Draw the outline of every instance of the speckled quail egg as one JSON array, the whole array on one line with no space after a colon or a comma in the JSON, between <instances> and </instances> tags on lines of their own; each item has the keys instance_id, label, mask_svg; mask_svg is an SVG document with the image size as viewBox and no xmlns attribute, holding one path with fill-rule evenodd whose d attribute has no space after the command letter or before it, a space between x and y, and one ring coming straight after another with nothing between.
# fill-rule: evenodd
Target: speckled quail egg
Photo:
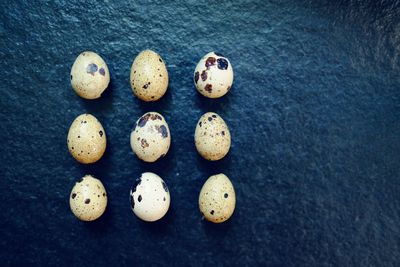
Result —
<instances>
[{"instance_id":1,"label":"speckled quail egg","mask_svg":"<svg viewBox=\"0 0 400 267\"><path fill-rule=\"evenodd\" d=\"M71 80L71 84L76 93L81 97L87 99L94 99L99 98L108 86L110 80L110 76L108 68L104 60L97 54L89 51L85 51L78 56L73 64L70 75Z\"/></svg>"},{"instance_id":2,"label":"speckled quail egg","mask_svg":"<svg viewBox=\"0 0 400 267\"><path fill-rule=\"evenodd\" d=\"M130 197L131 207L135 215L141 219L148 222L156 221L162 218L167 212L169 208L170 204L170 194L168 188L166 184L159 176L151 172L147 172L142 174L140 178L136 179L135 183L130 192Z\"/></svg>"},{"instance_id":3,"label":"speckled quail egg","mask_svg":"<svg viewBox=\"0 0 400 267\"><path fill-rule=\"evenodd\" d=\"M209 221L216 223L220 223L225 221L229 219L232 215L234 211L236 203L236 199L235 192L234 188L230 180L226 175L222 174L218 174L210 177L208 179L204 184L200 192L199 199L199 207L201 212L205 218Z\"/></svg>"},{"instance_id":4,"label":"speckled quail egg","mask_svg":"<svg viewBox=\"0 0 400 267\"><path fill-rule=\"evenodd\" d=\"M93 115L89 114L82 114L77 117L73 122L70 127L67 138L67 143L69 151L74 158L81 163L87 164L96 162L102 157L105 151L106 147L106 136L104 128L101 124Z\"/></svg>"},{"instance_id":5,"label":"speckled quail egg","mask_svg":"<svg viewBox=\"0 0 400 267\"><path fill-rule=\"evenodd\" d=\"M90 175L85 175L81 181L76 183L71 192L69 201L71 210L75 216L79 219L83 221L91 221L95 220L101 216L104 212L106 208L107 204L107 194L105 189L101 181L97 179Z\"/></svg>"},{"instance_id":6,"label":"speckled quail egg","mask_svg":"<svg viewBox=\"0 0 400 267\"><path fill-rule=\"evenodd\" d=\"M136 57L132 65L131 70L130 77L131 87L134 94L140 99L144 101L155 101L161 98L165 93L167 89L169 80L167 69L165 64L160 55L155 52L151 50L144 50Z\"/></svg>"},{"instance_id":7,"label":"speckled quail egg","mask_svg":"<svg viewBox=\"0 0 400 267\"><path fill-rule=\"evenodd\" d=\"M227 93L231 88L233 81L233 71L232 66L229 60L225 57L220 54L214 52L210 52L203 57L196 66L194 74L194 82L198 92L205 96L209 98L217 98L221 97Z\"/></svg>"},{"instance_id":8,"label":"speckled quail egg","mask_svg":"<svg viewBox=\"0 0 400 267\"><path fill-rule=\"evenodd\" d=\"M205 159L213 161L221 159L227 154L230 148L231 142L231 137L230 132L227 125L223 119L217 114L212 112L208 112L203 115L199 120L196 127L194 139L196 148L200 155Z\"/></svg>"},{"instance_id":9,"label":"speckled quail egg","mask_svg":"<svg viewBox=\"0 0 400 267\"><path fill-rule=\"evenodd\" d=\"M131 147L134 153L142 160L148 162L153 162L162 157L165 156L169 149L171 141L171 137L168 125L163 116L155 111L146 113L138 119L133 130L132 131L130 137L130 141Z\"/></svg>"}]
</instances>

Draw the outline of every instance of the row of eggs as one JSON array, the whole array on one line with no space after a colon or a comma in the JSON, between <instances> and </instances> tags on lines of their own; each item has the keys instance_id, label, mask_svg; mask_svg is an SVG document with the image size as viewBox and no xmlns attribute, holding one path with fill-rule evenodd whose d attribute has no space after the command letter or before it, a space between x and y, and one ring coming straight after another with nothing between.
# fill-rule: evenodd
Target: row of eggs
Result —
<instances>
[{"instance_id":1,"label":"row of eggs","mask_svg":"<svg viewBox=\"0 0 400 267\"><path fill-rule=\"evenodd\" d=\"M145 172L135 182L130 192L130 200L131 208L136 216L145 221L152 222L161 219L167 212L171 202L169 189L163 179L156 174L149 172ZM231 182L227 176L223 174L219 174L209 177L201 189L198 202L200 211L207 220L216 223L220 223L229 219L234 212L236 201L235 191ZM105 188L100 180L90 175L86 175L80 181L76 183L71 192L70 197L70 207L74 215L79 219L83 221L92 221L97 219L104 213L107 206L107 194Z\"/></svg>"},{"instance_id":2,"label":"row of eggs","mask_svg":"<svg viewBox=\"0 0 400 267\"><path fill-rule=\"evenodd\" d=\"M165 156L170 148L171 140L171 135L168 124L163 116L156 112L147 112L137 120L133 129L130 134L130 144L133 151L140 159L146 162L153 162ZM68 150L75 159L81 163L88 164L98 161L103 155L106 149L107 142L106 133L102 125L98 119L90 114L81 114L72 123L68 133L67 140ZM199 120L196 127L194 136L195 146L200 155L207 160L214 161L221 159L228 153L231 145L231 137L229 129L224 120L217 114L213 112L206 112Z\"/></svg>"},{"instance_id":3,"label":"row of eggs","mask_svg":"<svg viewBox=\"0 0 400 267\"><path fill-rule=\"evenodd\" d=\"M168 72L164 61L159 54L151 50L145 50L137 55L133 62L131 67L130 78L131 89L138 98L144 101L157 101L164 95L167 89L169 81ZM110 75L108 67L104 60L98 54L89 51L85 51L78 56L73 64L71 71L71 84L76 93L81 97L87 99L94 99L99 98L106 89L110 81ZM209 98L219 98L226 94L231 88L233 81L233 70L230 61L222 55L214 52L210 52L200 59L194 71L194 83L199 93Z\"/></svg>"},{"instance_id":4,"label":"row of eggs","mask_svg":"<svg viewBox=\"0 0 400 267\"><path fill-rule=\"evenodd\" d=\"M171 137L168 125L163 116L156 112L148 112L138 119L130 136L131 149L142 161L153 162L166 155L170 147ZM144 101L156 101L164 95L168 86L168 73L164 62L158 54L150 50L144 50L136 57L132 65L130 78L132 91L140 99ZM91 114L82 114L73 121L69 130L67 140L69 151L76 160L84 164L93 163L99 160L106 150L106 134L102 124ZM163 180L157 175L153 173L144 173L137 180L130 193L131 206L134 213L144 221L155 221L163 217L168 210L170 203L170 197L168 188ZM80 54L73 64L71 71L71 84L76 93L81 97L87 99L98 99L108 86L110 79L108 67L102 58L94 52L87 51ZM202 214L207 220L217 223L223 222L230 218L234 210L236 201L235 193L232 183L226 175L220 174L209 177L202 188L199 197L199 207ZM217 98L223 96L230 90L233 80L233 71L229 60L222 55L210 52L201 59L196 67L194 74L194 82L198 91L203 95L210 98ZM195 132L195 143L197 150L205 159L214 161L222 158L228 153L231 143L230 132L224 120L216 113L208 112L199 119ZM81 181L76 183L70 195L70 207L76 217L84 221L91 221L100 217L105 211L107 204L107 195L104 187L100 180L87 174Z\"/></svg>"}]
</instances>

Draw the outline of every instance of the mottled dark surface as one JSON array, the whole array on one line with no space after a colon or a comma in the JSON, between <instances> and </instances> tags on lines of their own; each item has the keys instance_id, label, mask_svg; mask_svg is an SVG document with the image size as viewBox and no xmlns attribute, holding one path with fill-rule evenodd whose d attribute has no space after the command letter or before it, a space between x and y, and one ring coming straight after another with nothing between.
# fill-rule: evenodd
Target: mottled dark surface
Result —
<instances>
[{"instance_id":1,"label":"mottled dark surface","mask_svg":"<svg viewBox=\"0 0 400 267\"><path fill-rule=\"evenodd\" d=\"M205 1L152 1L36 1L18 0L0 2L0 111L0 189L0 261L2 266L61 265L89 266L154 265L247 265L262 264L272 266L400 266L400 1ZM173 145L168 154L155 164L140 163L129 147L129 134L136 120L147 111L159 111L169 123ZM148 48L158 51L166 62L170 76L169 90L157 103L143 103L133 96L129 82L130 66L136 54ZM129 191L136 178L144 171L154 171L166 181L171 193L171 208L163 220L152 224L139 221L130 210ZM99 162L90 166L79 164L68 153L66 142L68 128L76 116L85 112L93 113L106 129L108 145L105 155ZM111 75L111 85L101 99L91 101L79 98L70 87L70 69L76 56L85 49L98 52L107 62ZM237 204L233 217L226 224L214 225L201 220L197 202L200 189L208 176L220 172L228 174L236 188ZM196 92L193 83L193 72L199 59L212 49L228 57L235 71L235 80L231 91L220 100L206 99ZM219 162L211 163L200 158L195 149L193 135L198 118L207 111L215 111L226 120L233 135L230 155ZM68 197L75 182L86 174L94 174L102 180L108 192L109 204L104 217L93 223L79 222L69 210Z\"/></svg>"}]
</instances>

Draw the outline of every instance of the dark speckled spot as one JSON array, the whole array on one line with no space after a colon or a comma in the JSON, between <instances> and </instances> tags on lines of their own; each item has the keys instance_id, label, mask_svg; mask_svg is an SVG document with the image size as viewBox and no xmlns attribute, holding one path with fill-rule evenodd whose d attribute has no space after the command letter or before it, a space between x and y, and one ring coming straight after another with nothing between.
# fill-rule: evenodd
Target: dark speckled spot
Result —
<instances>
[{"instance_id":1,"label":"dark speckled spot","mask_svg":"<svg viewBox=\"0 0 400 267\"><path fill-rule=\"evenodd\" d=\"M83 203L88 204L90 203L90 199L85 199L85 202Z\"/></svg>"},{"instance_id":2,"label":"dark speckled spot","mask_svg":"<svg viewBox=\"0 0 400 267\"><path fill-rule=\"evenodd\" d=\"M217 60L218 64L218 68L222 70L226 70L228 68L228 64L229 65L227 60L223 58L220 58Z\"/></svg>"},{"instance_id":3,"label":"dark speckled spot","mask_svg":"<svg viewBox=\"0 0 400 267\"><path fill-rule=\"evenodd\" d=\"M212 85L211 84L207 84L204 89L206 89L204 90L210 93L212 92Z\"/></svg>"},{"instance_id":4,"label":"dark speckled spot","mask_svg":"<svg viewBox=\"0 0 400 267\"><path fill-rule=\"evenodd\" d=\"M202 81L208 80L207 79L207 71L205 70L203 70L201 74L201 77Z\"/></svg>"},{"instance_id":5,"label":"dark speckled spot","mask_svg":"<svg viewBox=\"0 0 400 267\"><path fill-rule=\"evenodd\" d=\"M212 121L212 117L208 117L208 121Z\"/></svg>"},{"instance_id":6,"label":"dark speckled spot","mask_svg":"<svg viewBox=\"0 0 400 267\"><path fill-rule=\"evenodd\" d=\"M224 198L228 198L228 193L225 193L224 196Z\"/></svg>"},{"instance_id":7,"label":"dark speckled spot","mask_svg":"<svg viewBox=\"0 0 400 267\"><path fill-rule=\"evenodd\" d=\"M73 199L76 197L76 193L73 193L71 196L72 200Z\"/></svg>"},{"instance_id":8,"label":"dark speckled spot","mask_svg":"<svg viewBox=\"0 0 400 267\"><path fill-rule=\"evenodd\" d=\"M103 136L103 131L99 131L100 138L101 137Z\"/></svg>"},{"instance_id":9,"label":"dark speckled spot","mask_svg":"<svg viewBox=\"0 0 400 267\"><path fill-rule=\"evenodd\" d=\"M88 65L87 64L86 72L89 73L94 76L94 73L97 72L98 68L98 66L96 64L92 63Z\"/></svg>"},{"instance_id":10,"label":"dark speckled spot","mask_svg":"<svg viewBox=\"0 0 400 267\"><path fill-rule=\"evenodd\" d=\"M134 199L132 195L132 193L130 196L131 208L134 209L135 203Z\"/></svg>"},{"instance_id":11,"label":"dark speckled spot","mask_svg":"<svg viewBox=\"0 0 400 267\"><path fill-rule=\"evenodd\" d=\"M163 197L163 201L166 201L166 199L167 198Z\"/></svg>"},{"instance_id":12,"label":"dark speckled spot","mask_svg":"<svg viewBox=\"0 0 400 267\"><path fill-rule=\"evenodd\" d=\"M223 137L225 135L225 131L222 131L221 134Z\"/></svg>"},{"instance_id":13,"label":"dark speckled spot","mask_svg":"<svg viewBox=\"0 0 400 267\"><path fill-rule=\"evenodd\" d=\"M70 75L70 79L72 80L73 79L73 75Z\"/></svg>"},{"instance_id":14,"label":"dark speckled spot","mask_svg":"<svg viewBox=\"0 0 400 267\"><path fill-rule=\"evenodd\" d=\"M202 122L200 120L199 125L199 127L202 127Z\"/></svg>"},{"instance_id":15,"label":"dark speckled spot","mask_svg":"<svg viewBox=\"0 0 400 267\"><path fill-rule=\"evenodd\" d=\"M142 196L140 194L138 197L138 202L141 202L142 200Z\"/></svg>"},{"instance_id":16,"label":"dark speckled spot","mask_svg":"<svg viewBox=\"0 0 400 267\"><path fill-rule=\"evenodd\" d=\"M163 62L161 58L159 58L159 62Z\"/></svg>"},{"instance_id":17,"label":"dark speckled spot","mask_svg":"<svg viewBox=\"0 0 400 267\"><path fill-rule=\"evenodd\" d=\"M195 83L197 83L199 79L199 72L197 72L199 71L195 72L195 77L194 75ZM72 80L72 75L71 78Z\"/></svg>"},{"instance_id":18,"label":"dark speckled spot","mask_svg":"<svg viewBox=\"0 0 400 267\"><path fill-rule=\"evenodd\" d=\"M144 127L146 124L151 115L152 114L147 113L149 114L146 114L139 119L138 124L139 127Z\"/></svg>"},{"instance_id":19,"label":"dark speckled spot","mask_svg":"<svg viewBox=\"0 0 400 267\"><path fill-rule=\"evenodd\" d=\"M214 210L211 210L210 214L213 215L214 215Z\"/></svg>"},{"instance_id":20,"label":"dark speckled spot","mask_svg":"<svg viewBox=\"0 0 400 267\"><path fill-rule=\"evenodd\" d=\"M150 119L153 120L162 120L162 117L160 115L156 114L151 114Z\"/></svg>"},{"instance_id":21,"label":"dark speckled spot","mask_svg":"<svg viewBox=\"0 0 400 267\"><path fill-rule=\"evenodd\" d=\"M218 117L214 114L213 113L212 118L216 118Z\"/></svg>"},{"instance_id":22,"label":"dark speckled spot","mask_svg":"<svg viewBox=\"0 0 400 267\"><path fill-rule=\"evenodd\" d=\"M142 138L144 139L141 139L141 147L144 148L149 147L149 145L146 139Z\"/></svg>"},{"instance_id":23,"label":"dark speckled spot","mask_svg":"<svg viewBox=\"0 0 400 267\"><path fill-rule=\"evenodd\" d=\"M163 187L166 192L168 192L168 188L164 181L161 181Z\"/></svg>"},{"instance_id":24,"label":"dark speckled spot","mask_svg":"<svg viewBox=\"0 0 400 267\"><path fill-rule=\"evenodd\" d=\"M143 89L147 89L148 88L148 84L147 83L143 85Z\"/></svg>"},{"instance_id":25,"label":"dark speckled spot","mask_svg":"<svg viewBox=\"0 0 400 267\"><path fill-rule=\"evenodd\" d=\"M166 127L167 126L162 125L157 128L157 129L160 134L161 132L161 134L163 138L167 138L168 136L168 131Z\"/></svg>"},{"instance_id":26,"label":"dark speckled spot","mask_svg":"<svg viewBox=\"0 0 400 267\"><path fill-rule=\"evenodd\" d=\"M99 73L103 76L105 76L105 72L104 68L100 68Z\"/></svg>"},{"instance_id":27,"label":"dark speckled spot","mask_svg":"<svg viewBox=\"0 0 400 267\"><path fill-rule=\"evenodd\" d=\"M206 66L208 70L210 68L208 67L215 65L216 59L213 57L208 57L205 63L205 68Z\"/></svg>"}]
</instances>

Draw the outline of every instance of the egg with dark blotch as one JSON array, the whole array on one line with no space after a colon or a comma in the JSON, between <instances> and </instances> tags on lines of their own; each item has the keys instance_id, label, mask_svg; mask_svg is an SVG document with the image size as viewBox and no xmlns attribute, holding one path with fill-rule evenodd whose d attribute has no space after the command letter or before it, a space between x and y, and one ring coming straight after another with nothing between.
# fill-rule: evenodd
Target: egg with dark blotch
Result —
<instances>
[{"instance_id":1,"label":"egg with dark blotch","mask_svg":"<svg viewBox=\"0 0 400 267\"><path fill-rule=\"evenodd\" d=\"M212 112L208 112L203 115L199 120L197 124L194 137L195 143L196 148L200 155L207 160L214 161L222 159L229 151L231 143L231 137L229 129L227 125L223 119L217 114Z\"/></svg>"},{"instance_id":2,"label":"egg with dark blotch","mask_svg":"<svg viewBox=\"0 0 400 267\"><path fill-rule=\"evenodd\" d=\"M199 208L205 219L211 222L216 223L221 223L229 219L232 215L234 211L236 203L236 196L235 191L233 185L230 180L225 174L220 174L210 176L204 184L200 192L199 199Z\"/></svg>"},{"instance_id":3,"label":"egg with dark blotch","mask_svg":"<svg viewBox=\"0 0 400 267\"><path fill-rule=\"evenodd\" d=\"M151 222L156 221L162 218L167 212L169 208L170 204L170 195L169 190L166 184L159 176L151 172L147 172L142 174L140 178L136 179L135 183L132 188L130 192L130 196L131 208L135 215L139 218L145 221Z\"/></svg>"},{"instance_id":4,"label":"egg with dark blotch","mask_svg":"<svg viewBox=\"0 0 400 267\"><path fill-rule=\"evenodd\" d=\"M71 210L75 216L79 219L83 221L92 221L98 219L104 212L106 208L107 204L107 194L102 182L98 179L90 175L85 175L81 181L76 183L71 192L69 200Z\"/></svg>"},{"instance_id":5,"label":"egg with dark blotch","mask_svg":"<svg viewBox=\"0 0 400 267\"><path fill-rule=\"evenodd\" d=\"M133 63L131 67L130 80L131 84L131 88L134 94L140 99L144 101L155 101L161 98L165 93L167 89L169 80L168 73L165 63L161 56L155 52L151 50L145 50L138 54Z\"/></svg>"},{"instance_id":6,"label":"egg with dark blotch","mask_svg":"<svg viewBox=\"0 0 400 267\"><path fill-rule=\"evenodd\" d=\"M67 140L68 149L70 153L78 162L86 164L93 163L99 160L103 155L106 149L106 134L104 129L102 125L93 115L89 114L82 114L75 119L71 125L68 133Z\"/></svg>"},{"instance_id":7,"label":"egg with dark blotch","mask_svg":"<svg viewBox=\"0 0 400 267\"><path fill-rule=\"evenodd\" d=\"M214 52L210 52L203 57L198 63L195 69L194 74L194 82L198 92L204 96L210 98L218 98L223 96L230 91L233 81L233 69L229 59L220 54Z\"/></svg>"},{"instance_id":8,"label":"egg with dark blotch","mask_svg":"<svg viewBox=\"0 0 400 267\"><path fill-rule=\"evenodd\" d=\"M89 51L85 51L80 54L76 59L71 69L70 77L72 86L75 92L81 97L87 99L94 99L99 98L109 85L110 80L110 76L109 71L107 65L103 59L97 54L93 52Z\"/></svg>"},{"instance_id":9,"label":"egg with dark blotch","mask_svg":"<svg viewBox=\"0 0 400 267\"><path fill-rule=\"evenodd\" d=\"M134 153L142 160L148 162L153 162L166 155L170 147L171 140L171 136L168 125L166 121L162 115L156 112L147 112L137 120L133 129L130 135L130 141L131 147Z\"/></svg>"}]
</instances>

